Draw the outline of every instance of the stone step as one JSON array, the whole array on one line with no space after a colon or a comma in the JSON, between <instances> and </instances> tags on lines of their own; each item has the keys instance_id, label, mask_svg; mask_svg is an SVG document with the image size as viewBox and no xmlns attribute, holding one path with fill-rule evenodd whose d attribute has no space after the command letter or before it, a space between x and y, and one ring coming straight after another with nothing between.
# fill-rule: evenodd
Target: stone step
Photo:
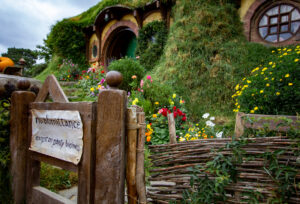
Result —
<instances>
[{"instance_id":1,"label":"stone step","mask_svg":"<svg viewBox=\"0 0 300 204\"><path fill-rule=\"evenodd\" d=\"M70 81L68 82L63 81L59 81L59 83L62 87L65 86L72 86L76 84L77 82Z\"/></svg>"}]
</instances>

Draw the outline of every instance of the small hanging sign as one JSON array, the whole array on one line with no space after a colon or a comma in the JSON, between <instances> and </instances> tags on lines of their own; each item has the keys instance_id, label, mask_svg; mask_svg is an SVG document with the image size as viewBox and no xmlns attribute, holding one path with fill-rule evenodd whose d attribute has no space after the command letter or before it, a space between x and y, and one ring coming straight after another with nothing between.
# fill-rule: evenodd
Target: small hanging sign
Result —
<instances>
[{"instance_id":1,"label":"small hanging sign","mask_svg":"<svg viewBox=\"0 0 300 204\"><path fill-rule=\"evenodd\" d=\"M78 111L49 110L40 110L32 109L31 111L32 115L32 137L31 144L29 149L33 151L73 163L77 165L79 162L82 154L83 142L83 126L82 121L80 115Z\"/></svg>"}]
</instances>

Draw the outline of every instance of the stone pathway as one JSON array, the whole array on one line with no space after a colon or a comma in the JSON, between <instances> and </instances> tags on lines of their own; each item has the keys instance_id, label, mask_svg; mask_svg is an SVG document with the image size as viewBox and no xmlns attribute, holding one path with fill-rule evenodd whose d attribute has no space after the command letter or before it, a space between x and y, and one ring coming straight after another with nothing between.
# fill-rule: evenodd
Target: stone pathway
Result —
<instances>
[{"instance_id":1,"label":"stone pathway","mask_svg":"<svg viewBox=\"0 0 300 204\"><path fill-rule=\"evenodd\" d=\"M58 192L58 194L74 202L75 203L77 203L78 187L76 186L71 187L73 188L63 190Z\"/></svg>"}]
</instances>

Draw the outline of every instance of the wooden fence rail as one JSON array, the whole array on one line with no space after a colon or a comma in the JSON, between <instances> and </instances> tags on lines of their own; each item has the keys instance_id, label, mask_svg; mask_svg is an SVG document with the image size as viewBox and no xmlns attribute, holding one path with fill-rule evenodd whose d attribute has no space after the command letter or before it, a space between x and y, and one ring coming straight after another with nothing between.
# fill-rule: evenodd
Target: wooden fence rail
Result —
<instances>
[{"instance_id":1,"label":"wooden fence rail","mask_svg":"<svg viewBox=\"0 0 300 204\"><path fill-rule=\"evenodd\" d=\"M152 160L153 166L149 180L151 184L148 190L148 197L150 202L167 203L172 200L181 200L183 191L190 188L190 179L192 172L189 168L198 165L204 166L208 161L212 160L218 154L228 155L232 154L232 150L224 148L221 152L213 151L225 146L232 139L212 139L208 140L200 140L175 144L158 145L149 146L151 153L150 159ZM273 195L272 192L277 186L264 169L265 162L263 158L259 157L254 157L249 161L245 161L240 165L237 166L237 177L238 181L226 187L228 198L227 203L241 203L239 194L257 189L267 198ZM242 148L247 156L260 156L266 152L273 152L277 150L286 150L278 159L280 164L290 164L298 168L298 173L296 177L295 183L300 183L300 166L299 159L294 155L293 150L299 150L299 146L291 147L291 145L297 145L297 141L282 137L271 137L267 138L252 138L250 143L246 145ZM289 199L288 203L300 203L300 193L298 188L298 192ZM205 173L197 175L204 178Z\"/></svg>"}]
</instances>

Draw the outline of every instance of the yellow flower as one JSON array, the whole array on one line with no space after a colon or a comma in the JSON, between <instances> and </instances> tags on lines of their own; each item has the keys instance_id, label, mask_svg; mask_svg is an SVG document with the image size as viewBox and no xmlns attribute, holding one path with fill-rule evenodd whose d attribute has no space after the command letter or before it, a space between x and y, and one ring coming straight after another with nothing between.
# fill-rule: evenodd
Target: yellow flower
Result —
<instances>
[{"instance_id":1,"label":"yellow flower","mask_svg":"<svg viewBox=\"0 0 300 204\"><path fill-rule=\"evenodd\" d=\"M185 141L185 138L181 137L179 139L180 143L181 142Z\"/></svg>"},{"instance_id":2,"label":"yellow flower","mask_svg":"<svg viewBox=\"0 0 300 204\"><path fill-rule=\"evenodd\" d=\"M246 82L250 84L252 82L250 80L246 80L248 81Z\"/></svg>"},{"instance_id":3,"label":"yellow flower","mask_svg":"<svg viewBox=\"0 0 300 204\"><path fill-rule=\"evenodd\" d=\"M268 68L266 67L262 69L262 72L266 71Z\"/></svg>"},{"instance_id":4,"label":"yellow flower","mask_svg":"<svg viewBox=\"0 0 300 204\"><path fill-rule=\"evenodd\" d=\"M293 61L297 62L299 61L299 60L298 58Z\"/></svg>"},{"instance_id":5,"label":"yellow flower","mask_svg":"<svg viewBox=\"0 0 300 204\"><path fill-rule=\"evenodd\" d=\"M282 81L282 79L279 80Z\"/></svg>"},{"instance_id":6,"label":"yellow flower","mask_svg":"<svg viewBox=\"0 0 300 204\"><path fill-rule=\"evenodd\" d=\"M268 87L271 85L268 83L265 85Z\"/></svg>"},{"instance_id":7,"label":"yellow flower","mask_svg":"<svg viewBox=\"0 0 300 204\"><path fill-rule=\"evenodd\" d=\"M276 92L276 95L279 96L280 94L280 92Z\"/></svg>"},{"instance_id":8,"label":"yellow flower","mask_svg":"<svg viewBox=\"0 0 300 204\"><path fill-rule=\"evenodd\" d=\"M174 95L171 97L176 98L176 94L172 94Z\"/></svg>"},{"instance_id":9,"label":"yellow flower","mask_svg":"<svg viewBox=\"0 0 300 204\"><path fill-rule=\"evenodd\" d=\"M169 101L170 105L174 105L174 103L171 99L171 101Z\"/></svg>"},{"instance_id":10,"label":"yellow flower","mask_svg":"<svg viewBox=\"0 0 300 204\"><path fill-rule=\"evenodd\" d=\"M273 63L274 62L269 62L269 65L272 65Z\"/></svg>"},{"instance_id":11,"label":"yellow flower","mask_svg":"<svg viewBox=\"0 0 300 204\"><path fill-rule=\"evenodd\" d=\"M153 114L153 118L157 118L157 115L155 114Z\"/></svg>"},{"instance_id":12,"label":"yellow flower","mask_svg":"<svg viewBox=\"0 0 300 204\"><path fill-rule=\"evenodd\" d=\"M261 75L265 74L263 73L265 72L261 72Z\"/></svg>"},{"instance_id":13,"label":"yellow flower","mask_svg":"<svg viewBox=\"0 0 300 204\"><path fill-rule=\"evenodd\" d=\"M293 49L288 49L287 52L291 52L292 50Z\"/></svg>"},{"instance_id":14,"label":"yellow flower","mask_svg":"<svg viewBox=\"0 0 300 204\"><path fill-rule=\"evenodd\" d=\"M258 107L255 107L254 110L258 110Z\"/></svg>"},{"instance_id":15,"label":"yellow flower","mask_svg":"<svg viewBox=\"0 0 300 204\"><path fill-rule=\"evenodd\" d=\"M283 56L286 56L287 54L288 53L284 53Z\"/></svg>"},{"instance_id":16,"label":"yellow flower","mask_svg":"<svg viewBox=\"0 0 300 204\"><path fill-rule=\"evenodd\" d=\"M254 110L251 110L250 113L254 113Z\"/></svg>"},{"instance_id":17,"label":"yellow flower","mask_svg":"<svg viewBox=\"0 0 300 204\"><path fill-rule=\"evenodd\" d=\"M93 86L91 89L90 87L90 91L93 92L95 92L93 91L95 90Z\"/></svg>"},{"instance_id":18,"label":"yellow flower","mask_svg":"<svg viewBox=\"0 0 300 204\"><path fill-rule=\"evenodd\" d=\"M89 79L89 76L86 76L86 79Z\"/></svg>"},{"instance_id":19,"label":"yellow flower","mask_svg":"<svg viewBox=\"0 0 300 204\"><path fill-rule=\"evenodd\" d=\"M270 79L273 80L274 80L274 78Z\"/></svg>"},{"instance_id":20,"label":"yellow flower","mask_svg":"<svg viewBox=\"0 0 300 204\"><path fill-rule=\"evenodd\" d=\"M268 80L268 77L267 77L263 80Z\"/></svg>"},{"instance_id":21,"label":"yellow flower","mask_svg":"<svg viewBox=\"0 0 300 204\"><path fill-rule=\"evenodd\" d=\"M288 48L284 48L283 51L284 51Z\"/></svg>"},{"instance_id":22,"label":"yellow flower","mask_svg":"<svg viewBox=\"0 0 300 204\"><path fill-rule=\"evenodd\" d=\"M239 88L239 84L237 84L235 88L237 91Z\"/></svg>"},{"instance_id":23,"label":"yellow flower","mask_svg":"<svg viewBox=\"0 0 300 204\"><path fill-rule=\"evenodd\" d=\"M136 105L139 101L138 98L136 98L132 101L132 105Z\"/></svg>"},{"instance_id":24,"label":"yellow flower","mask_svg":"<svg viewBox=\"0 0 300 204\"><path fill-rule=\"evenodd\" d=\"M272 53L275 53L274 49L273 51L272 49Z\"/></svg>"},{"instance_id":25,"label":"yellow flower","mask_svg":"<svg viewBox=\"0 0 300 204\"><path fill-rule=\"evenodd\" d=\"M300 51L298 51L297 54L300 54Z\"/></svg>"},{"instance_id":26,"label":"yellow flower","mask_svg":"<svg viewBox=\"0 0 300 204\"><path fill-rule=\"evenodd\" d=\"M254 94L253 92L252 96L256 95Z\"/></svg>"},{"instance_id":27,"label":"yellow flower","mask_svg":"<svg viewBox=\"0 0 300 204\"><path fill-rule=\"evenodd\" d=\"M155 105L159 105L159 102L155 102Z\"/></svg>"},{"instance_id":28,"label":"yellow flower","mask_svg":"<svg viewBox=\"0 0 300 204\"><path fill-rule=\"evenodd\" d=\"M264 91L265 90L260 90L260 93L263 93Z\"/></svg>"},{"instance_id":29,"label":"yellow flower","mask_svg":"<svg viewBox=\"0 0 300 204\"><path fill-rule=\"evenodd\" d=\"M234 104L237 106L238 104L238 102Z\"/></svg>"},{"instance_id":30,"label":"yellow flower","mask_svg":"<svg viewBox=\"0 0 300 204\"><path fill-rule=\"evenodd\" d=\"M276 66L275 63L272 67L273 68L277 67Z\"/></svg>"},{"instance_id":31,"label":"yellow flower","mask_svg":"<svg viewBox=\"0 0 300 204\"><path fill-rule=\"evenodd\" d=\"M289 86L293 86L293 83L288 83Z\"/></svg>"},{"instance_id":32,"label":"yellow flower","mask_svg":"<svg viewBox=\"0 0 300 204\"><path fill-rule=\"evenodd\" d=\"M183 104L185 102L182 100L180 100L180 104Z\"/></svg>"},{"instance_id":33,"label":"yellow flower","mask_svg":"<svg viewBox=\"0 0 300 204\"><path fill-rule=\"evenodd\" d=\"M240 109L240 105L239 104L237 108Z\"/></svg>"},{"instance_id":34,"label":"yellow flower","mask_svg":"<svg viewBox=\"0 0 300 204\"><path fill-rule=\"evenodd\" d=\"M244 88L247 88L248 86L249 85L244 85L243 89Z\"/></svg>"},{"instance_id":35,"label":"yellow flower","mask_svg":"<svg viewBox=\"0 0 300 204\"><path fill-rule=\"evenodd\" d=\"M278 49L278 51L281 51L281 49Z\"/></svg>"},{"instance_id":36,"label":"yellow flower","mask_svg":"<svg viewBox=\"0 0 300 204\"><path fill-rule=\"evenodd\" d=\"M241 79L244 81L247 79L245 78Z\"/></svg>"},{"instance_id":37,"label":"yellow flower","mask_svg":"<svg viewBox=\"0 0 300 204\"><path fill-rule=\"evenodd\" d=\"M288 74L286 74L285 77L287 78L291 75Z\"/></svg>"}]
</instances>

